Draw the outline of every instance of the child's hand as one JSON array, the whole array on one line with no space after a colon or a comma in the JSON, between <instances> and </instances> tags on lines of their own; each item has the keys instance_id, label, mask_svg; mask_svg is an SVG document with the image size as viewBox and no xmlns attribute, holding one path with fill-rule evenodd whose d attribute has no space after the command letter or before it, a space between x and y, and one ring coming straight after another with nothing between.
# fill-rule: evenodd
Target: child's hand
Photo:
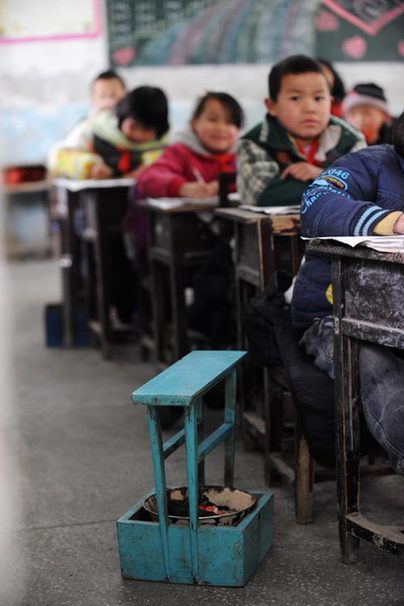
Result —
<instances>
[{"instance_id":1,"label":"child's hand","mask_svg":"<svg viewBox=\"0 0 404 606\"><path fill-rule=\"evenodd\" d=\"M195 198L208 198L214 196L218 193L218 181L213 181L208 183L200 182L191 182L185 183L180 187L179 191L179 195L184 197Z\"/></svg>"},{"instance_id":2,"label":"child's hand","mask_svg":"<svg viewBox=\"0 0 404 606\"><path fill-rule=\"evenodd\" d=\"M401 214L396 221L394 225L393 232L395 234L404 234L404 214Z\"/></svg>"},{"instance_id":3,"label":"child's hand","mask_svg":"<svg viewBox=\"0 0 404 606\"><path fill-rule=\"evenodd\" d=\"M305 162L297 162L290 165L281 173L280 178L283 180L289 176L294 178L300 181L306 181L313 180L320 175L323 169L320 168Z\"/></svg>"},{"instance_id":4,"label":"child's hand","mask_svg":"<svg viewBox=\"0 0 404 606\"><path fill-rule=\"evenodd\" d=\"M104 179L109 178L113 176L113 171L110 167L103 163L99 163L91 167L90 174L90 178L97 179Z\"/></svg>"},{"instance_id":5,"label":"child's hand","mask_svg":"<svg viewBox=\"0 0 404 606\"><path fill-rule=\"evenodd\" d=\"M128 178L136 178L141 174L139 173L143 172L146 167L147 166L142 165L124 174L123 177Z\"/></svg>"}]
</instances>

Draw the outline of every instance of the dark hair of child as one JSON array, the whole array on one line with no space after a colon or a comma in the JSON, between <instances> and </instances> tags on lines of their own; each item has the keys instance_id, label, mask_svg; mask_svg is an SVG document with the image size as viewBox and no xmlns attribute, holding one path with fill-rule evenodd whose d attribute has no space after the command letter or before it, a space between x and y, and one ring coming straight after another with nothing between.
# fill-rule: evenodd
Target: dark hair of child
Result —
<instances>
[{"instance_id":1,"label":"dark hair of child","mask_svg":"<svg viewBox=\"0 0 404 606\"><path fill-rule=\"evenodd\" d=\"M243 110L235 98L228 94L223 92L208 92L199 99L191 118L192 121L198 118L203 112L209 100L217 100L227 111L229 122L240 128L243 126L244 118Z\"/></svg>"},{"instance_id":2,"label":"dark hair of child","mask_svg":"<svg viewBox=\"0 0 404 606\"><path fill-rule=\"evenodd\" d=\"M97 75L93 80L92 84L100 80L113 80L115 79L119 81L123 87L124 88L126 88L126 85L122 77L117 74L114 70L110 69L102 72Z\"/></svg>"},{"instance_id":3,"label":"dark hair of child","mask_svg":"<svg viewBox=\"0 0 404 606\"><path fill-rule=\"evenodd\" d=\"M331 89L331 94L335 101L341 101L344 97L346 93L345 86L340 75L338 73L333 66L332 63L325 59L321 58L317 58L318 63L326 67L332 74L334 78L334 83Z\"/></svg>"},{"instance_id":4,"label":"dark hair of child","mask_svg":"<svg viewBox=\"0 0 404 606\"><path fill-rule=\"evenodd\" d=\"M402 157L404 158L404 111L397 119L394 126L393 131L393 143L395 151Z\"/></svg>"},{"instance_id":5,"label":"dark hair of child","mask_svg":"<svg viewBox=\"0 0 404 606\"><path fill-rule=\"evenodd\" d=\"M156 130L157 138L161 138L169 129L168 114L168 104L166 95L160 88L148 86L141 86L127 93L117 104L115 108L115 112L118 119L118 126L121 127L122 123L126 118L130 118L134 120L141 126L145 128L153 128Z\"/></svg>"},{"instance_id":6,"label":"dark hair of child","mask_svg":"<svg viewBox=\"0 0 404 606\"><path fill-rule=\"evenodd\" d=\"M321 65L314 59L305 55L292 55L274 65L269 74L268 82L269 86L269 95L272 101L276 102L278 96L281 89L282 79L286 76L290 74L298 75L311 72L319 73L324 75Z\"/></svg>"}]
</instances>

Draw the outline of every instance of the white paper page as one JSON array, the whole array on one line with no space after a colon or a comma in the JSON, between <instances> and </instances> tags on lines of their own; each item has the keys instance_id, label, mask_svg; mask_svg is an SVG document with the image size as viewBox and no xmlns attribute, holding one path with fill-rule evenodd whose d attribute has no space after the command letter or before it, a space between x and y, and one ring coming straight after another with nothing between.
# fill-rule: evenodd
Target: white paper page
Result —
<instances>
[{"instance_id":1,"label":"white paper page","mask_svg":"<svg viewBox=\"0 0 404 606\"><path fill-rule=\"evenodd\" d=\"M274 215L279 215L300 214L300 205L288 206L261 207L250 205L240 205L239 208L241 209L248 210L253 212Z\"/></svg>"},{"instance_id":2,"label":"white paper page","mask_svg":"<svg viewBox=\"0 0 404 606\"><path fill-rule=\"evenodd\" d=\"M358 237L352 236L339 236L319 237L313 238L301 237L305 240L325 240L334 241L354 247L360 245L368 247L381 252L395 252L404 253L404 235L396 235L392 236L362 236Z\"/></svg>"},{"instance_id":3,"label":"white paper page","mask_svg":"<svg viewBox=\"0 0 404 606\"><path fill-rule=\"evenodd\" d=\"M176 197L163 197L159 198L147 198L146 201L150 206L164 210L172 208L177 208L190 205L195 206L199 205L204 206L214 206L218 205L218 198L216 197L201 199L186 198Z\"/></svg>"},{"instance_id":4,"label":"white paper page","mask_svg":"<svg viewBox=\"0 0 404 606\"><path fill-rule=\"evenodd\" d=\"M111 188L123 186L131 186L136 183L136 179L132 178L99 179L99 180L94 179L84 180L71 179L65 178L55 178L52 182L53 185L65 188L69 191L75 192L87 189L92 189Z\"/></svg>"}]
</instances>

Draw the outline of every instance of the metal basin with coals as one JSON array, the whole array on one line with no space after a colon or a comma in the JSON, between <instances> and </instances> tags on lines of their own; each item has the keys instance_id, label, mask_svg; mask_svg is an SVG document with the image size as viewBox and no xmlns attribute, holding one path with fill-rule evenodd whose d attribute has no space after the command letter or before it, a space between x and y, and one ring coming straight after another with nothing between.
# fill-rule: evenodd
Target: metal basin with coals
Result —
<instances>
[{"instance_id":1,"label":"metal basin with coals","mask_svg":"<svg viewBox=\"0 0 404 606\"><path fill-rule=\"evenodd\" d=\"M238 524L253 508L257 501L257 497L245 491L228 487L212 486L205 486L200 489L198 502L199 520L199 524L222 525L226 525L233 526ZM188 487L180 487L167 490L167 497L168 517L172 523L188 524L189 520L189 512ZM153 521L158 521L159 516L156 495L153 495L145 499L143 506L150 516Z\"/></svg>"}]
</instances>

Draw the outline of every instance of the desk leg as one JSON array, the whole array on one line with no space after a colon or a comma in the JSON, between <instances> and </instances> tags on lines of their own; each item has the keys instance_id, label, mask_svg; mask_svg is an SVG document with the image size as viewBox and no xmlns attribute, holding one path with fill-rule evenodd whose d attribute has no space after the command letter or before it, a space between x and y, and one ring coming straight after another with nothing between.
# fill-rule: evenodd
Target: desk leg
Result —
<instances>
[{"instance_id":1,"label":"desk leg","mask_svg":"<svg viewBox=\"0 0 404 606\"><path fill-rule=\"evenodd\" d=\"M187 339L187 330L186 313L184 289L184 282L183 269L181 261L174 259L170 266L170 280L171 302L172 314L173 336L173 347L174 361L178 360L186 354L188 350Z\"/></svg>"},{"instance_id":2,"label":"desk leg","mask_svg":"<svg viewBox=\"0 0 404 606\"><path fill-rule=\"evenodd\" d=\"M99 335L102 355L107 360L111 354L111 343L110 308L110 290L108 270L108 256L109 244L107 231L107 227L104 223L101 213L100 207L101 201L97 198L92 198L88 201L95 206L93 212L96 218L96 227L97 235L95 241L95 263L97 278L96 277L97 293L97 303L100 327L100 331Z\"/></svg>"},{"instance_id":3,"label":"desk leg","mask_svg":"<svg viewBox=\"0 0 404 606\"><path fill-rule=\"evenodd\" d=\"M164 331L166 324L166 317L164 285L164 271L165 267L158 261L150 258L151 286L152 322L153 328L153 333L155 344L155 358L157 362L165 363Z\"/></svg>"},{"instance_id":4,"label":"desk leg","mask_svg":"<svg viewBox=\"0 0 404 606\"><path fill-rule=\"evenodd\" d=\"M60 263L62 272L63 325L63 331L64 345L71 348L74 344L74 324L75 310L79 289L80 255L79 244L74 225L74 218L79 205L79 194L76 192L65 192L67 209L67 218L60 222L61 236L62 255Z\"/></svg>"},{"instance_id":5,"label":"desk leg","mask_svg":"<svg viewBox=\"0 0 404 606\"><path fill-rule=\"evenodd\" d=\"M296 413L295 424L295 509L296 521L301 524L311 523L313 519L313 497L314 475L314 461L310 454L307 442L304 436L300 420Z\"/></svg>"},{"instance_id":6,"label":"desk leg","mask_svg":"<svg viewBox=\"0 0 404 606\"><path fill-rule=\"evenodd\" d=\"M360 461L359 456L359 422L357 408L357 358L356 354L357 344L346 337L339 338L341 343L340 350L335 352L339 362L336 368L336 388L337 392L336 405L337 421L336 425L337 435L337 481L340 541L343 563L357 562L358 557L359 539L351 535L347 529L347 514L359 511L359 485L360 481L359 472Z\"/></svg>"},{"instance_id":7,"label":"desk leg","mask_svg":"<svg viewBox=\"0 0 404 606\"><path fill-rule=\"evenodd\" d=\"M62 276L63 323L63 342L66 347L72 347L74 343L74 285L72 264L73 262L71 255L66 254L62 256L60 261Z\"/></svg>"},{"instance_id":8,"label":"desk leg","mask_svg":"<svg viewBox=\"0 0 404 606\"><path fill-rule=\"evenodd\" d=\"M340 544L343 562L349 564L357 561L358 557L359 539L349 534L346 515L359 511L360 456L359 439L358 390L358 371L357 342L343 335L341 329L341 322L343 303L341 299L341 291L342 275L341 262L337 260L333 262L332 270L333 274L334 314L334 352L335 374L336 428L337 489L339 522Z\"/></svg>"},{"instance_id":9,"label":"desk leg","mask_svg":"<svg viewBox=\"0 0 404 606\"><path fill-rule=\"evenodd\" d=\"M239 395L238 399L239 403L239 423L240 423L244 448L247 449L251 446L251 441L247 435L246 424L244 416L246 409L246 392L245 376L247 365L242 372L238 373L238 391ZM244 350L244 344L241 315L242 313L242 296L243 284L241 280L237 275L237 269L236 272L235 278L236 292L236 312L237 334L237 346L239 350Z\"/></svg>"}]
</instances>

